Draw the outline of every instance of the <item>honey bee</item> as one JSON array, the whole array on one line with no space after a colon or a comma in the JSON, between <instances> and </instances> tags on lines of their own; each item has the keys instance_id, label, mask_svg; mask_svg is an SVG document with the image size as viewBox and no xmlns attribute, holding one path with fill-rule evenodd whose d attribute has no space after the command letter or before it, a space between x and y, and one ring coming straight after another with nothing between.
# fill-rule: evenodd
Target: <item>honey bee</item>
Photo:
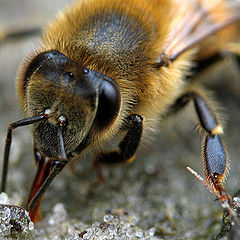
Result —
<instances>
[{"instance_id":1,"label":"honey bee","mask_svg":"<svg viewBox=\"0 0 240 240\"><path fill-rule=\"evenodd\" d=\"M240 1L215 0L210 3L205 0L186 0L183 5L179 0L84 0L78 2L58 15L43 33L41 47L32 54L22 65L17 81L17 94L26 118L10 124L8 128L5 147L2 180L2 191L6 190L7 169L13 129L31 124L33 137L35 158L38 169L28 197L27 208L33 221L38 220L38 211L42 197L53 180L70 161L81 158L84 153L97 149L94 159L94 166L98 169L105 164L125 163L133 160L139 145L158 125L161 119L183 108L189 102L193 100L202 133L202 152L203 166L206 180L222 201L230 202L231 198L224 188L223 184L229 168L226 152L222 138L223 128L213 105L199 84L195 83L189 75L192 71L199 72L206 61L220 55L223 51L240 55L238 24L240 20ZM102 147L120 137L119 148L114 151Z\"/></svg>"}]
</instances>

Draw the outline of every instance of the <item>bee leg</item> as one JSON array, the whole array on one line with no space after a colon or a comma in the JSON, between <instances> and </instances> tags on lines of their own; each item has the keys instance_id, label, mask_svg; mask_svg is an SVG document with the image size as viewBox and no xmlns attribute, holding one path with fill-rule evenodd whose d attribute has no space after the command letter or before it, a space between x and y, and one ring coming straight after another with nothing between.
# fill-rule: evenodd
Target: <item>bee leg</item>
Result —
<instances>
[{"instance_id":1,"label":"bee leg","mask_svg":"<svg viewBox=\"0 0 240 240\"><path fill-rule=\"evenodd\" d=\"M196 77L201 74L207 69L211 67L218 62L222 61L224 59L224 55L222 53L218 52L213 55L207 58L201 59L203 60L198 60L195 66L192 67L191 72L195 73L193 74L195 75L187 77L187 80L192 81L194 81L195 77Z\"/></svg>"},{"instance_id":2,"label":"bee leg","mask_svg":"<svg viewBox=\"0 0 240 240\"><path fill-rule=\"evenodd\" d=\"M13 123L9 124L7 132L7 135L5 143L4 156L3 162L2 177L1 188L1 192L5 192L6 190L6 185L8 169L9 156L12 139L12 130L13 130L19 127L28 125L32 124L41 120L46 117L44 115L40 115L42 116L39 116L23 119Z\"/></svg>"},{"instance_id":3,"label":"bee leg","mask_svg":"<svg viewBox=\"0 0 240 240\"><path fill-rule=\"evenodd\" d=\"M240 68L240 44L238 43L236 44L230 44L233 46L228 47L223 51L225 52L218 52L214 54L207 58L202 59L197 61L195 65L192 67L191 72L193 73L193 77L192 75L187 77L187 80L192 82L193 81L199 76L204 73L207 69L209 69L214 65L219 62L224 60L227 57L225 56L230 56L234 57L235 60L239 68Z\"/></svg>"},{"instance_id":4,"label":"bee leg","mask_svg":"<svg viewBox=\"0 0 240 240\"><path fill-rule=\"evenodd\" d=\"M225 148L223 142L220 137L221 134L223 134L223 129L218 121L214 112L211 107L203 97L196 92L191 91L187 93L178 100L179 103L183 105L188 101L193 100L194 104L201 126L203 130L202 155L204 171L205 177L207 181L213 188L217 195L221 201L230 201L230 197L225 190L223 186L224 181L226 177L228 170L227 156Z\"/></svg>"},{"instance_id":5,"label":"bee leg","mask_svg":"<svg viewBox=\"0 0 240 240\"><path fill-rule=\"evenodd\" d=\"M134 155L140 143L142 135L143 127L143 120L141 116L135 114L131 114L127 119L127 123L126 127L128 131L126 135L120 143L119 146L119 151L103 152L98 154L98 155L94 162L94 166L97 170L98 175L100 182L104 181L104 179L100 170L101 170L101 165L104 164L126 163L128 163L134 160L135 156Z\"/></svg>"},{"instance_id":6,"label":"bee leg","mask_svg":"<svg viewBox=\"0 0 240 240\"><path fill-rule=\"evenodd\" d=\"M10 30L4 30L4 29L0 31L0 42L9 41L9 40L13 40L26 37L33 36L37 35L41 33L41 29L38 27L32 28L34 27L29 28L29 27L27 28L21 28L15 29L8 31Z\"/></svg>"},{"instance_id":7,"label":"bee leg","mask_svg":"<svg viewBox=\"0 0 240 240\"><path fill-rule=\"evenodd\" d=\"M237 63L240 70L240 55L236 55Z\"/></svg>"}]
</instances>

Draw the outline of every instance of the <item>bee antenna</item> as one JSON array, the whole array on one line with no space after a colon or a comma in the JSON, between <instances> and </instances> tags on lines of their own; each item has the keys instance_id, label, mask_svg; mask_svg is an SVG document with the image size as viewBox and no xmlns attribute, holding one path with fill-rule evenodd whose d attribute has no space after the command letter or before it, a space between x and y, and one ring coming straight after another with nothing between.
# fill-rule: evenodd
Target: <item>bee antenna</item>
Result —
<instances>
[{"instance_id":1,"label":"bee antenna","mask_svg":"<svg viewBox=\"0 0 240 240\"><path fill-rule=\"evenodd\" d=\"M66 154L64 141L63 134L63 126L64 125L60 124L59 131L59 138L60 150L61 154L60 159L62 159L66 160L67 158Z\"/></svg>"}]
</instances>

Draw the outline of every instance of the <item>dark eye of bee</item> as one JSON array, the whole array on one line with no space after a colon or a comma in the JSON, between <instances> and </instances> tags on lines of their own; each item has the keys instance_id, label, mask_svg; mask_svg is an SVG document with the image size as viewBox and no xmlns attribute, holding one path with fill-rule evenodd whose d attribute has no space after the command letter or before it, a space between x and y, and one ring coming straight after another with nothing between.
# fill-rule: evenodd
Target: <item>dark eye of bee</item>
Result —
<instances>
[{"instance_id":1,"label":"dark eye of bee","mask_svg":"<svg viewBox=\"0 0 240 240\"><path fill-rule=\"evenodd\" d=\"M111 121L115 119L119 110L120 104L120 95L118 87L116 83L112 81L103 80L101 84L99 90L99 103L98 110L96 115L96 119L95 119L97 124L100 129L104 129Z\"/></svg>"}]
</instances>

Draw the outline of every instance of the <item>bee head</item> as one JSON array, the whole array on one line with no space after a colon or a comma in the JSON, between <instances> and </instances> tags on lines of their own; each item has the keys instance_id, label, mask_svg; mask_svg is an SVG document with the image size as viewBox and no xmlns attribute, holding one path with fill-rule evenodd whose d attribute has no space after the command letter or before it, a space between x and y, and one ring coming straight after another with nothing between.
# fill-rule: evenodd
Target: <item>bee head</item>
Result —
<instances>
[{"instance_id":1,"label":"bee head","mask_svg":"<svg viewBox=\"0 0 240 240\"><path fill-rule=\"evenodd\" d=\"M94 133L102 131L113 123L118 114L120 106L120 94L118 86L114 80L107 76L84 67L80 64L73 61L63 54L56 50L51 50L38 54L30 63L25 70L23 77L19 79L18 87L19 97L21 102L28 117L37 116L47 113L47 119L33 125L34 140L36 147L49 157L58 157L60 152L58 130L59 125L64 119L63 135L66 151L69 157L77 149L83 149L90 143Z\"/></svg>"}]
</instances>

